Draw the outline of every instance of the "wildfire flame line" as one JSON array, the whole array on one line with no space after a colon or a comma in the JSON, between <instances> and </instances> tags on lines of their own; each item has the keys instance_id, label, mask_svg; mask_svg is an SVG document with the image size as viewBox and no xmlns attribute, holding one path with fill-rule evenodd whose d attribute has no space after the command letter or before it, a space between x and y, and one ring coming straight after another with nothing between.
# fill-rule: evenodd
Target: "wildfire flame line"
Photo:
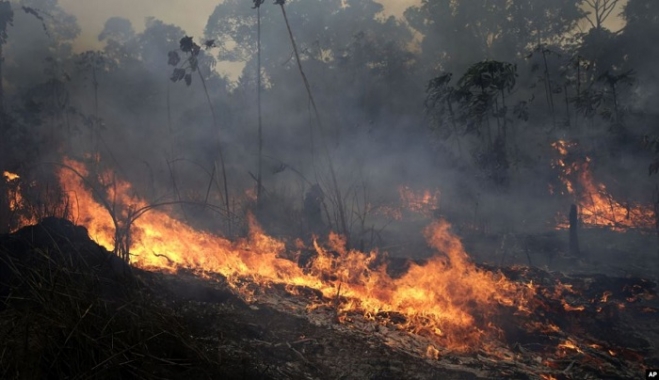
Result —
<instances>
[{"instance_id":1,"label":"wildfire flame line","mask_svg":"<svg viewBox=\"0 0 659 380\"><path fill-rule=\"evenodd\" d=\"M489 336L501 331L483 320L497 311L497 306L512 307L527 313L526 303L535 293L535 287L511 281L501 274L479 269L469 259L459 239L450 232L450 225L444 221L435 222L426 228L424 233L429 245L439 253L423 265L412 263L406 273L396 279L389 276L384 265L377 265L378 251L365 253L347 249L343 237L330 233L327 244L313 243L317 255L303 268L287 258L285 242L266 235L251 217L248 237L234 241L206 232L196 230L161 209L153 209L134 221L130 248L134 265L145 269L172 271L186 267L199 273L219 273L246 301L253 301L253 292L244 284L256 284L264 288L281 283L285 288L306 287L320 291L324 297L316 306L331 305L339 294L344 301L335 305L340 313L360 313L367 318L382 313L395 313L405 317L401 327L407 331L428 336L444 348L464 351L476 348ZM69 199L75 222L86 227L91 237L108 249L113 247L115 235L114 223L108 211L98 202L81 177L91 175L82 163L67 158L57 174L61 185ZM107 186L105 196L118 206L119 218L126 218L134 210L148 206L144 200L132 195L131 185L115 178L112 173L104 173L101 177L114 180L115 186ZM429 355L436 357L435 351L429 349Z\"/></svg>"}]
</instances>

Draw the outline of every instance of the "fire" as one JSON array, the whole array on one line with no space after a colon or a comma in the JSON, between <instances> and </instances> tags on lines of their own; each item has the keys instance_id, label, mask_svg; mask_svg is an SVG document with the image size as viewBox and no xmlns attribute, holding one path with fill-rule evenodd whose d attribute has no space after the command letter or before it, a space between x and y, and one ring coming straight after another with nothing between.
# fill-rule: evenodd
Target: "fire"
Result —
<instances>
[{"instance_id":1,"label":"fire","mask_svg":"<svg viewBox=\"0 0 659 380\"><path fill-rule=\"evenodd\" d=\"M20 226L36 223L36 218L23 215L19 212L26 207L26 203L23 194L22 184L20 180L21 178L19 174L7 171L3 171L3 177L8 185L6 195L9 202L9 210L17 220L17 224ZM12 231L18 228L11 228Z\"/></svg>"},{"instance_id":2,"label":"fire","mask_svg":"<svg viewBox=\"0 0 659 380\"><path fill-rule=\"evenodd\" d=\"M613 295L614 294L610 291L605 291L602 295L601 299L600 297L600 302L602 303L606 303L611 295Z\"/></svg>"},{"instance_id":3,"label":"fire","mask_svg":"<svg viewBox=\"0 0 659 380\"><path fill-rule=\"evenodd\" d=\"M634 203L627 202L623 203L613 198L604 184L598 183L594 180L591 169L591 160L588 156L575 158L568 155L578 146L575 142L560 140L552 143L552 147L558 152L559 156L551 165L561 171L559 178L568 194L574 196L578 204L581 221L585 226L610 228L615 231L624 231L631 228L653 229L656 223L653 208ZM558 228L565 229L568 225L564 215L559 215L559 223ZM550 186L550 193L555 192Z\"/></svg>"},{"instance_id":4,"label":"fire","mask_svg":"<svg viewBox=\"0 0 659 380\"><path fill-rule=\"evenodd\" d=\"M433 213L438 209L441 192L437 189L433 191L428 189L414 190L408 186L398 186L399 204L395 206L389 205L382 205L378 207L378 212L383 215L391 219L399 221L403 219L404 214L408 215L409 213L416 214L429 218L433 217Z\"/></svg>"},{"instance_id":5,"label":"fire","mask_svg":"<svg viewBox=\"0 0 659 380\"><path fill-rule=\"evenodd\" d=\"M432 191L427 189L420 191L415 191L407 186L400 186L398 190L401 202L404 208L416 213L428 216L436 209L439 203L440 191L438 190Z\"/></svg>"},{"instance_id":6,"label":"fire","mask_svg":"<svg viewBox=\"0 0 659 380\"><path fill-rule=\"evenodd\" d=\"M22 203L22 198L20 184L15 182L21 177L19 175L8 171L4 171L3 176L7 183L12 183L13 186L8 189L7 199L9 200L9 207L11 211L15 211L19 208Z\"/></svg>"},{"instance_id":7,"label":"fire","mask_svg":"<svg viewBox=\"0 0 659 380\"><path fill-rule=\"evenodd\" d=\"M510 281L501 274L479 269L470 261L459 239L450 232L450 225L444 221L433 222L424 232L429 244L438 253L424 265L412 263L407 273L398 278L389 277L385 265L377 264L378 251L366 253L346 248L345 240L337 234L331 234L326 245L314 242L317 255L303 268L287 258L285 242L266 235L252 217L249 221L249 235L235 242L207 232L198 231L171 216L163 209L152 209L135 219L131 229L130 250L132 263L144 269L173 271L186 267L199 273L220 273L236 291L248 301L258 299L253 283L265 289L273 285L281 285L285 288L305 287L317 290L323 295L310 308L329 307L337 311L339 320L349 320L348 315L360 314L372 320L374 316L397 315L396 325L406 331L426 336L446 348L465 351L476 347L500 331L483 321L496 312L498 306L518 308L518 312L528 312L526 304L535 292L535 287ZM91 194L81 177L89 176L87 169L78 162L66 159L65 164L79 173L63 167L59 172L60 181L77 216L76 222L86 227L91 237L108 249L114 246L116 222L136 215L149 206L145 201L131 194L131 186L108 173L102 175L103 179L115 183L102 194ZM99 199L101 195L119 207L114 221ZM438 357L439 351L433 345L426 350L429 357Z\"/></svg>"},{"instance_id":8,"label":"fire","mask_svg":"<svg viewBox=\"0 0 659 380\"><path fill-rule=\"evenodd\" d=\"M573 306L568 303L564 300L562 300L562 304L564 308L565 311L583 311L585 310L585 306L581 305L577 306Z\"/></svg>"},{"instance_id":9,"label":"fire","mask_svg":"<svg viewBox=\"0 0 659 380\"><path fill-rule=\"evenodd\" d=\"M10 182L20 178L21 177L17 174L11 172L5 171L3 173L3 177L5 178L7 182Z\"/></svg>"},{"instance_id":10,"label":"fire","mask_svg":"<svg viewBox=\"0 0 659 380\"><path fill-rule=\"evenodd\" d=\"M426 357L430 359L438 360L440 357L440 351L433 346L434 345L429 345L427 348L426 353Z\"/></svg>"},{"instance_id":11,"label":"fire","mask_svg":"<svg viewBox=\"0 0 659 380\"><path fill-rule=\"evenodd\" d=\"M566 339L566 340L558 345L558 349L563 351L561 352L565 352L565 350L571 350L575 351L579 353L582 353L582 351L575 342L571 341L570 339Z\"/></svg>"}]
</instances>

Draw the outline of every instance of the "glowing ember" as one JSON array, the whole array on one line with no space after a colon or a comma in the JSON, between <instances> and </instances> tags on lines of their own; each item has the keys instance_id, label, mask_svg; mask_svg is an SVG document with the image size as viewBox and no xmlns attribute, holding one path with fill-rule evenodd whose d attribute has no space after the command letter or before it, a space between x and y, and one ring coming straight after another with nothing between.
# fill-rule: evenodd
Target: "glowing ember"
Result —
<instances>
[{"instance_id":1,"label":"glowing ember","mask_svg":"<svg viewBox=\"0 0 659 380\"><path fill-rule=\"evenodd\" d=\"M573 306L569 304L564 300L562 300L562 303L565 311L581 311L585 310L585 306L581 305L577 306Z\"/></svg>"},{"instance_id":2,"label":"glowing ember","mask_svg":"<svg viewBox=\"0 0 659 380\"><path fill-rule=\"evenodd\" d=\"M572 350L582 354L582 350L577 346L577 344L569 339L568 339L561 343L557 346L560 351L561 349L564 355L565 350Z\"/></svg>"},{"instance_id":3,"label":"glowing ember","mask_svg":"<svg viewBox=\"0 0 659 380\"><path fill-rule=\"evenodd\" d=\"M285 243L266 235L251 217L248 238L234 242L212 234L198 231L168 215L164 210L153 209L143 214L133 223L130 250L133 263L141 268L173 271L179 268L189 268L199 273L218 273L227 278L229 284L248 301L259 297L247 286L254 283L265 289L275 284L284 285L286 289L305 287L318 290L325 298L312 307L330 306L339 312L339 320L346 320L348 313L359 313L367 318L390 313L402 316L399 327L407 331L427 336L449 349L465 351L476 348L486 339L495 336L500 330L484 321L495 313L498 305L517 308L519 313L527 313L526 302L535 292L535 287L510 281L501 274L478 269L469 259L459 239L451 233L449 224L443 221L433 223L424 230L428 243L439 253L424 265L412 263L408 272L399 278L391 278L383 265L376 266L377 251L367 253L346 249L343 237L331 233L326 247L314 241L317 254L304 268L285 258ZM90 236L109 249L114 245L115 232L114 223L108 212L85 187L82 179L71 170L64 168L59 171L60 181L77 216L74 220L88 229ZM131 186L112 177L110 172L102 176L114 183L103 196L120 206L118 219L126 218L148 205L144 201L131 195ZM90 175L82 164L67 159L66 164L85 176ZM428 348L428 357L438 357L435 346ZM419 204L429 206L437 200L431 196Z\"/></svg>"},{"instance_id":4,"label":"glowing ember","mask_svg":"<svg viewBox=\"0 0 659 380\"><path fill-rule=\"evenodd\" d=\"M613 294L611 291L605 291L602 296L600 300L601 303L605 303L607 302L609 297Z\"/></svg>"},{"instance_id":5,"label":"glowing ember","mask_svg":"<svg viewBox=\"0 0 659 380\"><path fill-rule=\"evenodd\" d=\"M573 196L578 204L581 222L586 226L597 227L605 227L621 232L630 228L653 229L656 223L653 208L648 206L644 206L634 203L622 203L614 199L603 184L595 182L590 167L591 161L590 157L579 158L569 157L570 152L577 147L577 143L560 140L553 143L552 147L559 153L559 157L552 162L553 167L560 170L559 179L566 189L560 194L568 194ZM569 227L567 219L562 213L558 215L558 229L565 229ZM550 193L554 193L555 189L550 186Z\"/></svg>"}]
</instances>

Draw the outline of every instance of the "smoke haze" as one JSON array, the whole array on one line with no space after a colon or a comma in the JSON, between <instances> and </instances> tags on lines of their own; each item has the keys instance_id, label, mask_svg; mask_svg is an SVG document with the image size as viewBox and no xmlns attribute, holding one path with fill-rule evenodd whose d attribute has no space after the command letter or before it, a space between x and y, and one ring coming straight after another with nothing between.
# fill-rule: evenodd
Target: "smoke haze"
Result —
<instances>
[{"instance_id":1,"label":"smoke haze","mask_svg":"<svg viewBox=\"0 0 659 380\"><path fill-rule=\"evenodd\" d=\"M308 237L334 230L349 236L353 246L393 245L420 237L421 225L434 218L445 218L466 234L538 233L555 230L572 203L583 204L588 186L578 172L562 170L571 165L592 172L594 186L622 208L652 208L656 177L646 175L655 157L652 148L657 118L657 49L640 37L657 30L656 7L647 0L623 2L566 0L537 3L527 0L516 0L505 6L473 1L287 1L286 14L305 74L302 80L281 8L268 1L261 6L261 105L257 104L257 55L256 12L248 1L181 1L26 1L10 2L14 10L13 26L7 27L3 69L4 103L12 118L5 131L13 147L29 146L34 155L26 155L26 149L7 149L2 169L12 171L63 157L102 157L100 167L128 180L146 199L209 202L241 221L258 206L259 220L270 233ZM172 211L204 228L230 235L224 219L195 207L182 207ZM409 210L412 197L440 194L420 212ZM574 144L565 155L551 145L564 140ZM610 12L590 10L588 3L613 6ZM262 122L262 152L258 146L259 108ZM197 47L181 43L184 36L192 36ZM40 17L20 9L26 5Z\"/></svg>"}]
</instances>

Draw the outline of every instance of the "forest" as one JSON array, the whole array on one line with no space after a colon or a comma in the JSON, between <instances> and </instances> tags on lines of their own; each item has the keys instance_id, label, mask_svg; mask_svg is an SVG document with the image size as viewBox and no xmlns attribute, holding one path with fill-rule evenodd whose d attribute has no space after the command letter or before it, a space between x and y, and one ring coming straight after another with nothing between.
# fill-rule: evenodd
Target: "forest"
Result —
<instances>
[{"instance_id":1,"label":"forest","mask_svg":"<svg viewBox=\"0 0 659 380\"><path fill-rule=\"evenodd\" d=\"M46 292L22 274L16 250L30 250L29 268L60 260L41 257L49 249L12 245L10 236L40 236L34 225L69 236L55 248L79 238L82 252L98 244L110 254L113 270L135 268L144 283L157 282L177 298L210 291L199 282L215 280L233 302L245 302L244 313L255 313L260 302L287 316L283 301L304 295L294 312L313 325L375 322L415 336L386 347L437 361L409 378L429 378L457 363L449 355L480 353L498 362L489 373L463 370L455 378L505 377L550 379L629 375L659 363L646 341L629 343L627 332L603 344L606 322L577 326L572 312L600 313L607 298L657 300L653 290L659 256L659 44L659 1L647 0L421 0L409 6L400 17L386 16L384 5L374 0L219 0L200 36L150 16L139 26L122 17L109 17L97 37L100 49L81 51L73 46L81 31L76 19L55 0L0 0L0 273L15 279L3 282L0 295L7 298L27 285L33 295ZM84 340L98 333L88 321L104 302L94 298L89 306L76 303L71 331L57 332L47 364L25 354L22 368L0 348L0 377L40 378L54 369L65 378L141 378L160 361L126 340L124 349ZM210 361L190 342L182 345L213 374L219 368L231 378L321 378L326 364L295 345L314 345L310 338L289 338L287 352L306 369L287 369L258 340L241 360L235 347L220 349L229 361ZM549 334L556 365L543 363L545 374L539 375L533 349L526 347L515 355L528 356L525 366L505 367L499 348L525 345L519 336ZM57 329L60 324L8 318L8 311L24 310L1 298L0 333L22 345L16 322ZM77 366L57 364L76 357L62 347L83 342L102 352ZM170 323L138 301L142 308L115 328L130 330L133 315L160 321L143 329L163 329ZM400 378L390 366L358 373L354 378ZM626 307L636 323L659 309L656 304ZM507 315L525 321L523 333L504 323ZM403 292L408 288L425 289L426 302ZM222 311L235 332L248 328ZM65 287L76 288L83 279L67 274ZM624 292L604 290L620 278ZM573 288L585 292L570 303L568 295ZM87 299L88 295L66 293L65 300ZM580 275L598 275L590 288ZM94 316L102 324L115 318L102 313ZM583 301L588 293L603 305ZM168 361L177 374L188 373ZM334 317L317 317L324 309ZM158 345L181 345L168 340Z\"/></svg>"},{"instance_id":2,"label":"forest","mask_svg":"<svg viewBox=\"0 0 659 380\"><path fill-rule=\"evenodd\" d=\"M287 233L304 234L314 223L347 236L358 245L368 226L383 224L377 217L379 207L397 200L399 186L442 191L442 212L473 216L471 220L452 221L495 225L514 231L525 218L525 227L546 228L557 206L547 187L565 190L551 167L556 140L578 143L570 154L590 157L592 169L622 203L654 204L656 179L647 175L658 171L656 125L656 48L649 37L657 31L656 6L650 1L630 1L621 8L617 1L567 1L553 2L423 2L406 10L403 19L381 17L383 6L375 2L308 1L286 7L286 19L279 6L223 1L209 17L203 36L188 37L182 29L149 17L141 34L126 19L110 18L98 38L105 45L102 50L73 53L72 42L80 32L74 19L51 0L2 4L2 172L39 176L54 169L43 163L60 161L63 156L86 160L96 156L97 164L124 177L138 194L152 202L164 200L216 203L218 211L200 224L230 236L239 232L247 209L255 210L266 230L288 227ZM313 210L304 210L304 198L314 188L322 197L322 215L311 223ZM3 190L1 230L12 230L18 221ZM215 71L218 62L243 62L242 73L233 81ZM608 19L621 17L625 24L617 32L605 28ZM50 194L36 194L34 202L57 203L44 198L56 195L51 185ZM48 213L34 203L31 212Z\"/></svg>"}]
</instances>

